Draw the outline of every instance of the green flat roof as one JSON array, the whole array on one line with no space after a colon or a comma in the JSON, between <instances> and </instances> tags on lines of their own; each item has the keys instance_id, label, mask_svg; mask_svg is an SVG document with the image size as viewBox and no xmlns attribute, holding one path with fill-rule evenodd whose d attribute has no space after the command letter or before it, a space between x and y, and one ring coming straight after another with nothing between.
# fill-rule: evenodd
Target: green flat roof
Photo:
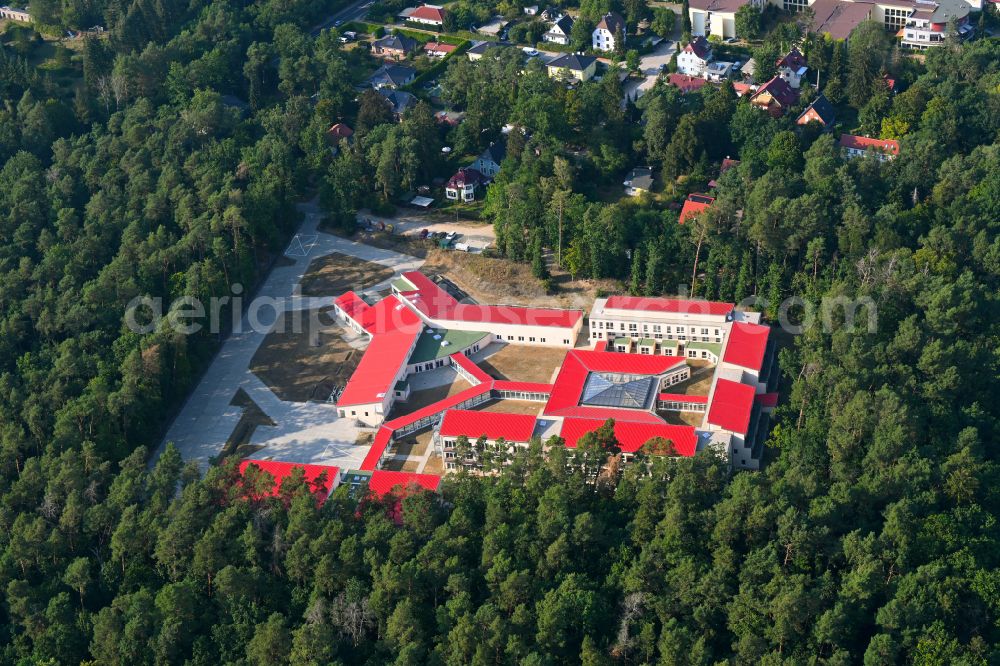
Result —
<instances>
[{"instance_id":1,"label":"green flat roof","mask_svg":"<svg viewBox=\"0 0 1000 666\"><path fill-rule=\"evenodd\" d=\"M686 345L686 349L703 350L712 352L715 356L719 356L721 353L722 345L719 343L691 342Z\"/></svg>"},{"instance_id":2,"label":"green flat roof","mask_svg":"<svg viewBox=\"0 0 1000 666\"><path fill-rule=\"evenodd\" d=\"M676 349L679 345L678 340L668 339L664 339L657 341L661 347L668 347Z\"/></svg>"},{"instance_id":3,"label":"green flat roof","mask_svg":"<svg viewBox=\"0 0 1000 666\"><path fill-rule=\"evenodd\" d=\"M619 337L614 339L613 344L617 345L620 344L628 344L631 342L631 338L625 337Z\"/></svg>"},{"instance_id":4,"label":"green flat roof","mask_svg":"<svg viewBox=\"0 0 1000 666\"><path fill-rule=\"evenodd\" d=\"M647 339L643 339L639 340L638 344L641 346L654 346L656 342L652 339L646 338Z\"/></svg>"},{"instance_id":5,"label":"green flat roof","mask_svg":"<svg viewBox=\"0 0 1000 666\"><path fill-rule=\"evenodd\" d=\"M490 334L486 332L449 330L443 329L434 329L435 333L427 333L426 330L422 333L408 362L410 364L426 362L449 356L454 353L461 351ZM441 339L435 339L436 334Z\"/></svg>"},{"instance_id":6,"label":"green flat roof","mask_svg":"<svg viewBox=\"0 0 1000 666\"><path fill-rule=\"evenodd\" d=\"M409 281L404 278L400 277L395 279L391 282L391 286L397 290L403 292L407 291L411 291L415 288Z\"/></svg>"}]
</instances>

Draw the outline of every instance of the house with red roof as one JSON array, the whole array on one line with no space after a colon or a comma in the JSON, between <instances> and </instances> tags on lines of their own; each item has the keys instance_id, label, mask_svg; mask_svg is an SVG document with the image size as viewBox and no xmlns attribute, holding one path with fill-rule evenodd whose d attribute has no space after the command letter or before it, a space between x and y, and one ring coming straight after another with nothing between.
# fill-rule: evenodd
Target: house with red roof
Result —
<instances>
[{"instance_id":1,"label":"house with red roof","mask_svg":"<svg viewBox=\"0 0 1000 666\"><path fill-rule=\"evenodd\" d=\"M707 79L678 73L672 73L667 78L667 83L678 88L681 92L685 94L699 90L703 87L708 84Z\"/></svg>"},{"instance_id":2,"label":"house with red roof","mask_svg":"<svg viewBox=\"0 0 1000 666\"><path fill-rule=\"evenodd\" d=\"M715 198L705 194L691 193L685 200L678 219L679 224L683 224L691 220L699 215L714 203Z\"/></svg>"},{"instance_id":3,"label":"house with red roof","mask_svg":"<svg viewBox=\"0 0 1000 666\"><path fill-rule=\"evenodd\" d=\"M847 134L841 134L839 144L845 156L851 159L873 154L881 161L889 161L898 156L900 151L899 141L888 139L879 139Z\"/></svg>"},{"instance_id":4,"label":"house with red roof","mask_svg":"<svg viewBox=\"0 0 1000 666\"><path fill-rule=\"evenodd\" d=\"M759 392L765 392L774 385L777 376L776 367L776 355L773 343L770 338L771 328L766 325L740 321L733 323L726 341L724 352L721 361L723 367L740 373L740 381L755 388Z\"/></svg>"},{"instance_id":5,"label":"house with red roof","mask_svg":"<svg viewBox=\"0 0 1000 666\"><path fill-rule=\"evenodd\" d=\"M424 50L428 56L434 58L443 58L458 48L456 45L437 42L431 42L424 44Z\"/></svg>"},{"instance_id":6,"label":"house with red roof","mask_svg":"<svg viewBox=\"0 0 1000 666\"><path fill-rule=\"evenodd\" d=\"M779 117L799 102L799 91L793 87L779 75L777 75L761 86L749 97L750 103L759 108L766 110L774 117Z\"/></svg>"},{"instance_id":7,"label":"house with red roof","mask_svg":"<svg viewBox=\"0 0 1000 666\"><path fill-rule=\"evenodd\" d=\"M444 23L445 11L442 6L425 4L418 7L405 10L399 16L407 21L436 28L442 28Z\"/></svg>"},{"instance_id":8,"label":"house with red roof","mask_svg":"<svg viewBox=\"0 0 1000 666\"><path fill-rule=\"evenodd\" d=\"M445 194L447 199L455 201L469 202L475 200L477 190L486 182L484 176L476 169L469 167L458 168L458 171L450 178L445 187Z\"/></svg>"}]
</instances>

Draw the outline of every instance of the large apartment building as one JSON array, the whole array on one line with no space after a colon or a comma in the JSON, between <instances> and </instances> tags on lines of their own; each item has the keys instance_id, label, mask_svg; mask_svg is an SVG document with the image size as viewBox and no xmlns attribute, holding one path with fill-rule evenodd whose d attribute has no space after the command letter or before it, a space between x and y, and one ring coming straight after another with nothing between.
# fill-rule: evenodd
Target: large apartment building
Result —
<instances>
[{"instance_id":1,"label":"large apartment building","mask_svg":"<svg viewBox=\"0 0 1000 666\"><path fill-rule=\"evenodd\" d=\"M690 0L689 11L694 36L716 35L721 38L737 37L735 26L735 14L745 3L762 8L766 2L790 12L799 12L809 8L813 14L812 31L828 34L835 39L848 39L851 32L863 21L873 20L883 24L887 30L899 38L904 48L923 49L942 44L948 35L949 26L953 21L957 28L959 38L966 38L974 32L969 20L970 11L982 9L982 0L849 0Z\"/></svg>"}]
</instances>

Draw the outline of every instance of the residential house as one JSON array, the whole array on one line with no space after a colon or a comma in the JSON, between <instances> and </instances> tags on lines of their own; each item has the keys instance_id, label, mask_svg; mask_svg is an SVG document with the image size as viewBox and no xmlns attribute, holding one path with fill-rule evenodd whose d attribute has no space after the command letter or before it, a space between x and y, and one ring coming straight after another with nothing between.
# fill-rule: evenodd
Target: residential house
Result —
<instances>
[{"instance_id":1,"label":"residential house","mask_svg":"<svg viewBox=\"0 0 1000 666\"><path fill-rule=\"evenodd\" d=\"M847 134L841 134L839 144L847 158L853 158L862 157L869 153L875 154L881 162L892 160L899 155L900 149L898 141L894 140L872 138Z\"/></svg>"},{"instance_id":2,"label":"residential house","mask_svg":"<svg viewBox=\"0 0 1000 666\"><path fill-rule=\"evenodd\" d=\"M651 190L653 182L652 167L635 167L630 171L623 184L626 192L630 196L638 196Z\"/></svg>"},{"instance_id":3,"label":"residential house","mask_svg":"<svg viewBox=\"0 0 1000 666\"><path fill-rule=\"evenodd\" d=\"M788 83L793 89L798 89L808 69L806 61L804 57L797 48L793 47L788 53L777 61L778 75Z\"/></svg>"},{"instance_id":4,"label":"residential house","mask_svg":"<svg viewBox=\"0 0 1000 666\"><path fill-rule=\"evenodd\" d=\"M590 56L571 54L565 54L547 63L548 74L551 78L570 79L581 81L588 81L596 74L597 59Z\"/></svg>"},{"instance_id":5,"label":"residential house","mask_svg":"<svg viewBox=\"0 0 1000 666\"><path fill-rule=\"evenodd\" d=\"M533 5L531 6L527 6L523 7L523 13L528 16L537 16L539 9L539 5Z\"/></svg>"},{"instance_id":6,"label":"residential house","mask_svg":"<svg viewBox=\"0 0 1000 666\"><path fill-rule=\"evenodd\" d=\"M431 26L435 28L443 28L445 13L444 7L436 5L427 5L425 4L410 11L405 19L414 23Z\"/></svg>"},{"instance_id":7,"label":"residential house","mask_svg":"<svg viewBox=\"0 0 1000 666\"><path fill-rule=\"evenodd\" d=\"M410 67L399 65L382 65L368 80L370 85L378 91L384 88L393 89L408 85L416 76L416 70Z\"/></svg>"},{"instance_id":8,"label":"residential house","mask_svg":"<svg viewBox=\"0 0 1000 666\"><path fill-rule=\"evenodd\" d=\"M835 112L833 106L821 92L817 97L799 116L796 121L797 125L803 126L813 122L819 123L824 129L828 130L832 128L835 122Z\"/></svg>"},{"instance_id":9,"label":"residential house","mask_svg":"<svg viewBox=\"0 0 1000 666\"><path fill-rule=\"evenodd\" d=\"M32 21L29 11L26 9L20 9L7 6L2 6L0 9L0 19L6 19L18 22L31 23Z\"/></svg>"},{"instance_id":10,"label":"residential house","mask_svg":"<svg viewBox=\"0 0 1000 666\"><path fill-rule=\"evenodd\" d=\"M372 54L378 57L399 60L405 59L409 55L417 50L418 44L416 40L404 35L389 34L372 43Z\"/></svg>"},{"instance_id":11,"label":"residential house","mask_svg":"<svg viewBox=\"0 0 1000 666\"><path fill-rule=\"evenodd\" d=\"M326 133L327 138L335 147L342 141L352 142L352 138L354 133L353 129L343 123L336 123L329 128Z\"/></svg>"},{"instance_id":12,"label":"residential house","mask_svg":"<svg viewBox=\"0 0 1000 666\"><path fill-rule=\"evenodd\" d=\"M767 0L689 0L689 16L691 23L691 35L696 36L705 36L714 35L721 39L725 39L739 37L736 32L735 16L737 11L744 5L749 4L762 9Z\"/></svg>"},{"instance_id":13,"label":"residential house","mask_svg":"<svg viewBox=\"0 0 1000 666\"><path fill-rule=\"evenodd\" d=\"M378 90L386 99L390 106L392 112L397 121L402 119L403 115L416 104L417 98L413 95L407 92L390 88L382 88Z\"/></svg>"},{"instance_id":14,"label":"residential house","mask_svg":"<svg viewBox=\"0 0 1000 666\"><path fill-rule=\"evenodd\" d=\"M543 20L552 22L556 21L563 16L563 12L556 8L550 6L546 8L542 11L540 15Z\"/></svg>"},{"instance_id":15,"label":"residential house","mask_svg":"<svg viewBox=\"0 0 1000 666\"><path fill-rule=\"evenodd\" d=\"M424 50L430 58L443 58L458 48L454 45L436 42L429 42L424 45Z\"/></svg>"},{"instance_id":16,"label":"residential house","mask_svg":"<svg viewBox=\"0 0 1000 666\"><path fill-rule=\"evenodd\" d=\"M730 79L733 72L734 62L716 61L707 65L704 76L708 81L719 83Z\"/></svg>"},{"instance_id":17,"label":"residential house","mask_svg":"<svg viewBox=\"0 0 1000 666\"><path fill-rule=\"evenodd\" d=\"M487 181L491 180L495 175L499 173L501 166L506 156L506 141L503 139L496 142L492 142L477 158L469 167L477 171L485 177Z\"/></svg>"},{"instance_id":18,"label":"residential house","mask_svg":"<svg viewBox=\"0 0 1000 666\"><path fill-rule=\"evenodd\" d=\"M732 168L736 167L740 164L740 160L731 159L728 156L723 159L720 167L719 174L717 178L709 181L708 186L714 189L718 184L718 179L721 179L722 175Z\"/></svg>"},{"instance_id":19,"label":"residential house","mask_svg":"<svg viewBox=\"0 0 1000 666\"><path fill-rule=\"evenodd\" d=\"M667 78L667 83L680 89L682 93L686 94L690 92L696 91L708 84L707 80L703 78L689 76L684 74L672 73Z\"/></svg>"},{"instance_id":20,"label":"residential house","mask_svg":"<svg viewBox=\"0 0 1000 666\"><path fill-rule=\"evenodd\" d=\"M479 60L490 50L497 48L511 47L511 44L507 42L482 41L474 45L465 52L470 61L475 62Z\"/></svg>"},{"instance_id":21,"label":"residential house","mask_svg":"<svg viewBox=\"0 0 1000 666\"><path fill-rule=\"evenodd\" d=\"M543 34L543 41L549 43L553 43L567 46L570 42L570 35L574 21L571 16L565 15L554 21L547 32Z\"/></svg>"},{"instance_id":22,"label":"residential house","mask_svg":"<svg viewBox=\"0 0 1000 666\"><path fill-rule=\"evenodd\" d=\"M960 39L966 39L972 36L974 29L969 20L969 15L972 8L966 0L940 0L927 6L923 3L917 3L898 36L902 36L901 45L906 48L921 50L934 46L939 46L945 42L953 24Z\"/></svg>"},{"instance_id":23,"label":"residential house","mask_svg":"<svg viewBox=\"0 0 1000 666\"><path fill-rule=\"evenodd\" d=\"M715 198L708 195L693 193L688 195L684 203L678 220L679 224L684 224L697 216L710 207L714 203Z\"/></svg>"},{"instance_id":24,"label":"residential house","mask_svg":"<svg viewBox=\"0 0 1000 666\"><path fill-rule=\"evenodd\" d=\"M799 100L799 91L791 87L787 81L776 75L750 96L750 101L753 105L766 110L774 117L779 117L784 114L787 109L797 104Z\"/></svg>"},{"instance_id":25,"label":"residential house","mask_svg":"<svg viewBox=\"0 0 1000 666\"><path fill-rule=\"evenodd\" d=\"M602 17L595 28L592 33L592 45L593 49L607 52L613 51L617 48L624 48L624 44L618 44L619 39L624 40L625 32L625 22L622 16L614 12L609 12Z\"/></svg>"},{"instance_id":26,"label":"residential house","mask_svg":"<svg viewBox=\"0 0 1000 666\"><path fill-rule=\"evenodd\" d=\"M474 201L476 197L476 192L479 187L485 183L482 173L475 169L470 167L460 168L449 180L446 185L445 190L446 198L450 200L466 202Z\"/></svg>"},{"instance_id":27,"label":"residential house","mask_svg":"<svg viewBox=\"0 0 1000 666\"><path fill-rule=\"evenodd\" d=\"M700 78L706 74L707 66L713 59L713 52L710 44L704 36L698 36L685 46L677 56L677 71L683 74Z\"/></svg>"}]
</instances>

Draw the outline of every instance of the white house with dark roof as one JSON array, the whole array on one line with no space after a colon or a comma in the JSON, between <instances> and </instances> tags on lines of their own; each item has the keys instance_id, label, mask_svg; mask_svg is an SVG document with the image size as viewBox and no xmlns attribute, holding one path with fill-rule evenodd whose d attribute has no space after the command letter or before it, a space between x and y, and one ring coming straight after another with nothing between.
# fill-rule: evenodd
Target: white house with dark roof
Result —
<instances>
[{"instance_id":1,"label":"white house with dark roof","mask_svg":"<svg viewBox=\"0 0 1000 666\"><path fill-rule=\"evenodd\" d=\"M680 52L677 56L677 68L680 73L691 76L701 77L705 75L709 64L713 59L713 53L711 45L703 35L693 38Z\"/></svg>"},{"instance_id":2,"label":"white house with dark roof","mask_svg":"<svg viewBox=\"0 0 1000 666\"><path fill-rule=\"evenodd\" d=\"M607 52L614 51L618 46L617 41L619 38L624 39L625 33L625 22L622 16L614 12L609 12L602 17L595 28L592 33L592 45L593 49Z\"/></svg>"},{"instance_id":3,"label":"white house with dark roof","mask_svg":"<svg viewBox=\"0 0 1000 666\"><path fill-rule=\"evenodd\" d=\"M570 42L570 35L574 21L570 16L564 15L553 22L547 32L543 34L543 41L549 43L553 43L567 46Z\"/></svg>"}]
</instances>

